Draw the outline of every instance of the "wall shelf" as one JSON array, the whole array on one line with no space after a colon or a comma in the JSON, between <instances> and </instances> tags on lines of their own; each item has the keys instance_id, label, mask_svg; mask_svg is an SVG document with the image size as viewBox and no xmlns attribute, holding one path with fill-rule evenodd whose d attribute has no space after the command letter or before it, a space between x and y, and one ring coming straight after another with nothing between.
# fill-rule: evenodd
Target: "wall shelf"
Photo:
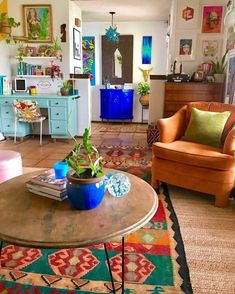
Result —
<instances>
[{"instance_id":1,"label":"wall shelf","mask_svg":"<svg viewBox=\"0 0 235 294\"><path fill-rule=\"evenodd\" d=\"M51 76L49 75L16 75L16 77L29 78L51 78Z\"/></svg>"},{"instance_id":2,"label":"wall shelf","mask_svg":"<svg viewBox=\"0 0 235 294\"><path fill-rule=\"evenodd\" d=\"M54 56L48 56L50 57L44 56L23 56L23 59L49 59L52 60L50 59L55 60L57 59L58 60L61 60ZM18 56L13 57L17 59L20 57Z\"/></svg>"}]
</instances>

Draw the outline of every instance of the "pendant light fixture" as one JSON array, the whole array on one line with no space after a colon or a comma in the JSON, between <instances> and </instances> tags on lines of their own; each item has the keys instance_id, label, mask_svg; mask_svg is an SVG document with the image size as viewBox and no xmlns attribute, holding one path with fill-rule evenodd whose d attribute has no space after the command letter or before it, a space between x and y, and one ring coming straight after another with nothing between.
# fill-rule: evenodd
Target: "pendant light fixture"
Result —
<instances>
[{"instance_id":1,"label":"pendant light fixture","mask_svg":"<svg viewBox=\"0 0 235 294\"><path fill-rule=\"evenodd\" d=\"M109 40L111 42L118 42L120 34L120 33L117 32L117 28L118 27L114 26L113 21L113 14L114 16L115 12L108 12L111 14L112 18L112 25L107 29L106 30L106 35L105 33L107 40Z\"/></svg>"}]
</instances>

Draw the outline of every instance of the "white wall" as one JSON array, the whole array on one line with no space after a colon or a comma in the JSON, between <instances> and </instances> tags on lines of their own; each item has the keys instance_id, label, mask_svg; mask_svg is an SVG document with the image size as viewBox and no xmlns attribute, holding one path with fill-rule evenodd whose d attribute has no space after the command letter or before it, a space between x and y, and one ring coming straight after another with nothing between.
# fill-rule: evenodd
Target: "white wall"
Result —
<instances>
[{"instance_id":1,"label":"white wall","mask_svg":"<svg viewBox=\"0 0 235 294\"><path fill-rule=\"evenodd\" d=\"M147 65L147 68L153 67L151 74L166 74L166 44L165 40L167 25L165 22L121 22L117 24L118 32L122 35L134 35L133 56L133 80L134 88L137 89L137 83L143 80L142 72L138 68L139 66L144 67L142 64L142 36L152 36L152 61L151 65ZM106 29L110 26L110 22L83 22L83 36L95 36L95 56L96 78L96 86L91 86L92 112L92 121L100 121L100 98L99 89L102 88L102 65L101 54L102 56L101 47L101 36L105 34ZM139 96L135 90L133 115L134 115L133 122L141 122L141 105L139 102Z\"/></svg>"},{"instance_id":2,"label":"white wall","mask_svg":"<svg viewBox=\"0 0 235 294\"><path fill-rule=\"evenodd\" d=\"M210 6L224 6L224 14L225 12L225 8L228 1L226 0L195 0L191 1L187 0L173 0L172 5L172 11L173 15L171 19L171 31L169 55L169 64L173 64L174 61L177 56L177 49L178 51L177 42L177 35L184 36L192 35L196 37L195 55L195 59L191 61L182 61L183 68L183 72L191 75L192 73L196 71L198 66L204 62L209 60L208 58L202 57L201 52L201 40L207 37L211 39L212 37L220 41L220 57L224 52L224 41L225 37L224 28L224 24L222 24L223 29L221 33L201 33L202 16L203 6L207 5ZM180 6L186 8L187 6L191 6L195 8L194 13L194 17L193 21L195 25L191 26L189 21L185 22L184 26L182 26L182 21L180 25L178 10ZM168 67L168 73L170 68Z\"/></svg>"}]
</instances>

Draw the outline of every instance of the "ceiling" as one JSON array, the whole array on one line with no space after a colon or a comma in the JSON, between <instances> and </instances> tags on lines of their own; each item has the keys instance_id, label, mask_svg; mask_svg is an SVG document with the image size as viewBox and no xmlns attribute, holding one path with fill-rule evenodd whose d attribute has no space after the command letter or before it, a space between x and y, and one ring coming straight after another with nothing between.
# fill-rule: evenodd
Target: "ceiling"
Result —
<instances>
[{"instance_id":1,"label":"ceiling","mask_svg":"<svg viewBox=\"0 0 235 294\"><path fill-rule=\"evenodd\" d=\"M114 16L114 22L131 21L166 21L168 18L172 0L70 0L77 3L77 5L81 8L82 12L82 20L86 22L105 22L111 21L111 16L108 12L113 11L117 13Z\"/></svg>"}]
</instances>

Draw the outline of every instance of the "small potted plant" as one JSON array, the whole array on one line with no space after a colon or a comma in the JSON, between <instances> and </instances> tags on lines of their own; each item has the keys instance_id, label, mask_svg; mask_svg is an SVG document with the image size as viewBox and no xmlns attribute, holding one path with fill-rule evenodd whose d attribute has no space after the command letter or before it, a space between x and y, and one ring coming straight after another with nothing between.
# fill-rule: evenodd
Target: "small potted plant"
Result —
<instances>
[{"instance_id":1,"label":"small potted plant","mask_svg":"<svg viewBox=\"0 0 235 294\"><path fill-rule=\"evenodd\" d=\"M142 105L143 106L147 106L149 105L149 101L150 87L149 83L145 82L139 82L138 85L138 94L140 94L141 95L139 100Z\"/></svg>"},{"instance_id":2,"label":"small potted plant","mask_svg":"<svg viewBox=\"0 0 235 294\"><path fill-rule=\"evenodd\" d=\"M98 150L90 143L90 130L86 128L83 135L83 140L82 144L78 143L76 139L73 136L74 142L75 140L74 148L71 155L66 159L66 161L71 169L67 175L68 182L67 183L67 190L68 198L72 204L76 209L87 210L92 209L98 206L101 202L104 196L105 192L105 178L103 170L103 158L99 154Z\"/></svg>"},{"instance_id":3,"label":"small potted plant","mask_svg":"<svg viewBox=\"0 0 235 294\"><path fill-rule=\"evenodd\" d=\"M62 96L69 96L69 91L71 88L71 84L69 80L65 80L67 81L64 81L62 86L60 90Z\"/></svg>"},{"instance_id":4,"label":"small potted plant","mask_svg":"<svg viewBox=\"0 0 235 294\"><path fill-rule=\"evenodd\" d=\"M62 55L60 54L62 51L61 45L59 41L58 37L57 37L53 39L53 41L52 45L49 46L47 50L46 48L45 55L48 56L55 56L58 60L59 58L61 62L62 61L61 58L62 60Z\"/></svg>"},{"instance_id":5,"label":"small potted plant","mask_svg":"<svg viewBox=\"0 0 235 294\"><path fill-rule=\"evenodd\" d=\"M216 60L216 62L212 60L211 59L212 65L212 69L215 80L215 82L222 83L224 82L225 76L225 71L227 63L225 60L226 60L226 56L228 52L228 50L227 49L220 62L217 57Z\"/></svg>"},{"instance_id":6,"label":"small potted plant","mask_svg":"<svg viewBox=\"0 0 235 294\"><path fill-rule=\"evenodd\" d=\"M0 33L3 34L7 35L11 35L12 27L18 27L20 24L20 22L16 22L14 18L10 17L8 17L6 12L4 12L0 14Z\"/></svg>"}]
</instances>

